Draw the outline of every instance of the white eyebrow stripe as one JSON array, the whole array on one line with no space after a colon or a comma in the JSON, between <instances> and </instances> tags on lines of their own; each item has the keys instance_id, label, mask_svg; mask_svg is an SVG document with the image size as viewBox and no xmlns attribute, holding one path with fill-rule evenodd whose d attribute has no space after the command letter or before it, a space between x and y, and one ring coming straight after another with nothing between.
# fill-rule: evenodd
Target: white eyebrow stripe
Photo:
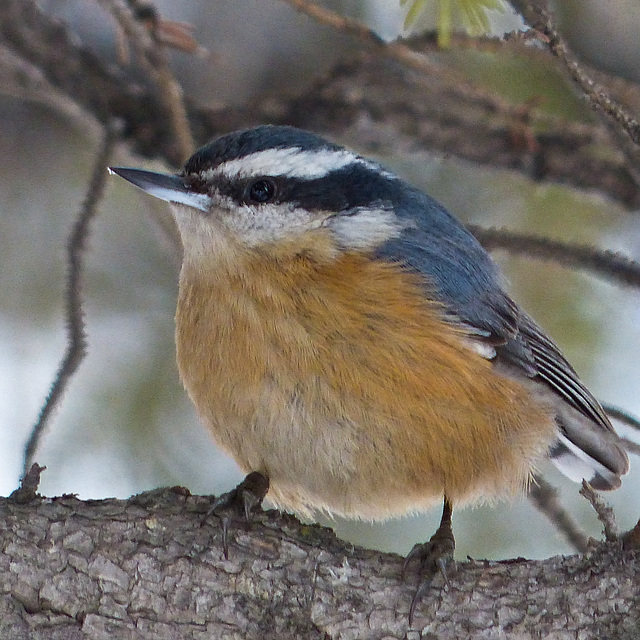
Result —
<instances>
[{"instance_id":1,"label":"white eyebrow stripe","mask_svg":"<svg viewBox=\"0 0 640 640\"><path fill-rule=\"evenodd\" d=\"M206 172L202 176L205 180L216 175L222 175L231 180L264 175L308 179L319 179L354 162L361 163L367 162L347 150L322 149L309 151L297 148L268 149L250 154L243 157L224 162L214 169Z\"/></svg>"}]
</instances>

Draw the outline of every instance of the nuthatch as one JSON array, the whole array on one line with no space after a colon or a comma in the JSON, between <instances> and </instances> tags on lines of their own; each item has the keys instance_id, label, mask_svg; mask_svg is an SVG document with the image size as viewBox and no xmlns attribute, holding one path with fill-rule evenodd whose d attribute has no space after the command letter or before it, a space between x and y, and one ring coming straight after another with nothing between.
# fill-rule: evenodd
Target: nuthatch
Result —
<instances>
[{"instance_id":1,"label":"nuthatch","mask_svg":"<svg viewBox=\"0 0 640 640\"><path fill-rule=\"evenodd\" d=\"M215 440L247 472L258 472L270 480L268 496L277 507L305 513L316 510L357 518L382 519L424 509L445 498L440 535L447 553L452 553L451 506L524 490L537 463L547 455L572 480L586 479L597 489L616 489L628 468L627 454L604 412L551 339L503 292L497 267L475 238L438 203L373 162L308 132L289 127L263 126L222 136L196 151L177 176L116 167L113 171L150 194L171 203L184 248L176 322L177 361L184 385Z\"/></svg>"}]
</instances>

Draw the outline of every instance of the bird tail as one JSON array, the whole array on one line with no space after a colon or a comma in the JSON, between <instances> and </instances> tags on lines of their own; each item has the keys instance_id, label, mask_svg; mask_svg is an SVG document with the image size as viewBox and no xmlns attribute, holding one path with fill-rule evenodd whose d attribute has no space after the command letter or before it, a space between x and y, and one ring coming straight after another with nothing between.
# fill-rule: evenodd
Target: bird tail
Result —
<instances>
[{"instance_id":1,"label":"bird tail","mask_svg":"<svg viewBox=\"0 0 640 640\"><path fill-rule=\"evenodd\" d=\"M584 479L596 490L616 490L621 484L621 477L629 470L628 448L605 416L603 410L599 407L607 428L603 428L602 423L597 423L572 407L563 404L556 406L557 411L556 418L559 428L556 443L551 447L549 454L552 462L563 474L573 481L580 482Z\"/></svg>"}]
</instances>

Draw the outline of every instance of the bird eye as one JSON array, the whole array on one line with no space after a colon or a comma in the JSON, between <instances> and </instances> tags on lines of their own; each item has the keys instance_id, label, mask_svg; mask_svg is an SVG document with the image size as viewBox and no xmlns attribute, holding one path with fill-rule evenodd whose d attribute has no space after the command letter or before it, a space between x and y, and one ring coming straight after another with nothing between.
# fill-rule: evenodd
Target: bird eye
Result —
<instances>
[{"instance_id":1,"label":"bird eye","mask_svg":"<svg viewBox=\"0 0 640 640\"><path fill-rule=\"evenodd\" d=\"M275 184L271 179L261 178L253 182L249 183L245 190L245 199L248 203L259 204L264 204L272 200L275 196L277 191Z\"/></svg>"}]
</instances>

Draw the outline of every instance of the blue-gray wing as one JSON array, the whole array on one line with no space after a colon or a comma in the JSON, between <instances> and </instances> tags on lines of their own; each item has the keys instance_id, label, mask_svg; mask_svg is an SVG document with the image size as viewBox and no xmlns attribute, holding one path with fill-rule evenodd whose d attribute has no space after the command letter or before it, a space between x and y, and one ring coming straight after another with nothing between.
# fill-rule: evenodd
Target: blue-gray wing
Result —
<instances>
[{"instance_id":1,"label":"blue-gray wing","mask_svg":"<svg viewBox=\"0 0 640 640\"><path fill-rule=\"evenodd\" d=\"M520 310L503 290L497 266L476 239L439 204L421 192L408 189L404 206L397 211L405 220L405 229L400 236L388 241L377 250L379 257L402 264L425 278L425 286L435 292L453 322L460 322L468 327L472 336L491 348L487 350L495 360L544 385L555 394L558 410L559 442L550 453L562 471L574 479L591 469L591 477L583 475L599 488L614 488L620 484L619 476L628 470L628 460L602 407L580 380L574 370L554 343L527 314ZM582 419L570 419L572 413L565 410L565 406L573 408ZM416 217L416 211L421 211L423 215Z\"/></svg>"}]
</instances>

